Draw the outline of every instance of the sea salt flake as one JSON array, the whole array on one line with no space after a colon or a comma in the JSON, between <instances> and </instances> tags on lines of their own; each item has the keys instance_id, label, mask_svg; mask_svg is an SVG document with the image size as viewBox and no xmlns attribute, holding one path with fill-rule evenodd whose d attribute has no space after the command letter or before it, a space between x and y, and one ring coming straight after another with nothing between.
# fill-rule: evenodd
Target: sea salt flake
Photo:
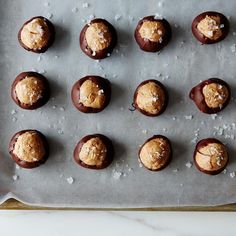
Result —
<instances>
[{"instance_id":1,"label":"sea salt flake","mask_svg":"<svg viewBox=\"0 0 236 236\"><path fill-rule=\"evenodd\" d=\"M232 53L235 53L236 51L236 44L233 44L230 48Z\"/></svg>"},{"instance_id":2,"label":"sea salt flake","mask_svg":"<svg viewBox=\"0 0 236 236\"><path fill-rule=\"evenodd\" d=\"M189 161L190 162L188 162L184 165L189 168L191 168L193 164Z\"/></svg>"},{"instance_id":3,"label":"sea salt flake","mask_svg":"<svg viewBox=\"0 0 236 236\"><path fill-rule=\"evenodd\" d=\"M44 6L46 7L50 6L50 3L48 2L44 2Z\"/></svg>"},{"instance_id":4,"label":"sea salt flake","mask_svg":"<svg viewBox=\"0 0 236 236\"><path fill-rule=\"evenodd\" d=\"M231 178L234 178L235 176L235 171L231 172L229 173L231 174L229 174Z\"/></svg>"},{"instance_id":5,"label":"sea salt flake","mask_svg":"<svg viewBox=\"0 0 236 236\"><path fill-rule=\"evenodd\" d=\"M73 9L71 10L73 13L77 13L78 12L78 8L77 7L73 7L75 8L71 8Z\"/></svg>"},{"instance_id":6,"label":"sea salt flake","mask_svg":"<svg viewBox=\"0 0 236 236\"><path fill-rule=\"evenodd\" d=\"M73 184L74 180L72 177L68 177L67 180L68 184Z\"/></svg>"},{"instance_id":7,"label":"sea salt flake","mask_svg":"<svg viewBox=\"0 0 236 236\"><path fill-rule=\"evenodd\" d=\"M211 117L214 121L216 119L217 115L218 114L211 114Z\"/></svg>"},{"instance_id":8,"label":"sea salt flake","mask_svg":"<svg viewBox=\"0 0 236 236\"><path fill-rule=\"evenodd\" d=\"M13 115L17 113L16 110L12 110L11 113Z\"/></svg>"},{"instance_id":9,"label":"sea salt flake","mask_svg":"<svg viewBox=\"0 0 236 236\"><path fill-rule=\"evenodd\" d=\"M224 169L222 173L225 174L227 173L227 169Z\"/></svg>"},{"instance_id":10,"label":"sea salt flake","mask_svg":"<svg viewBox=\"0 0 236 236\"><path fill-rule=\"evenodd\" d=\"M143 134L147 134L148 131L145 129L143 130L142 131Z\"/></svg>"},{"instance_id":11,"label":"sea salt flake","mask_svg":"<svg viewBox=\"0 0 236 236\"><path fill-rule=\"evenodd\" d=\"M14 181L18 180L19 176L17 175L13 175L12 177Z\"/></svg>"},{"instance_id":12,"label":"sea salt flake","mask_svg":"<svg viewBox=\"0 0 236 236\"><path fill-rule=\"evenodd\" d=\"M13 122L16 122L17 120L16 116L15 118L14 116L12 119Z\"/></svg>"},{"instance_id":13,"label":"sea salt flake","mask_svg":"<svg viewBox=\"0 0 236 236\"><path fill-rule=\"evenodd\" d=\"M85 2L82 4L83 9L84 8L88 8L89 7L89 3Z\"/></svg>"},{"instance_id":14,"label":"sea salt flake","mask_svg":"<svg viewBox=\"0 0 236 236\"><path fill-rule=\"evenodd\" d=\"M51 13L47 13L47 18L51 19L52 17L53 19L53 14Z\"/></svg>"},{"instance_id":15,"label":"sea salt flake","mask_svg":"<svg viewBox=\"0 0 236 236\"><path fill-rule=\"evenodd\" d=\"M115 15L115 20L118 21L120 20L122 16L118 14Z\"/></svg>"},{"instance_id":16,"label":"sea salt flake","mask_svg":"<svg viewBox=\"0 0 236 236\"><path fill-rule=\"evenodd\" d=\"M180 170L178 169L173 169L172 171L175 173L176 173Z\"/></svg>"},{"instance_id":17,"label":"sea salt flake","mask_svg":"<svg viewBox=\"0 0 236 236\"><path fill-rule=\"evenodd\" d=\"M118 171L114 171L113 176L113 178L117 180L121 178L120 177L122 176L122 173Z\"/></svg>"},{"instance_id":18,"label":"sea salt flake","mask_svg":"<svg viewBox=\"0 0 236 236\"><path fill-rule=\"evenodd\" d=\"M185 118L187 120L192 120L193 119L193 115L186 115Z\"/></svg>"}]
</instances>

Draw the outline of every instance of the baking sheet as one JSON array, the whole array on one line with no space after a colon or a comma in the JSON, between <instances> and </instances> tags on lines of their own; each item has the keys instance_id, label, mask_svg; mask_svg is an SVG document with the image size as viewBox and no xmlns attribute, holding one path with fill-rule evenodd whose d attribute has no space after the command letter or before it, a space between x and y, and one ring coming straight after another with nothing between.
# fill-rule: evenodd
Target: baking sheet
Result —
<instances>
[{"instance_id":1,"label":"baking sheet","mask_svg":"<svg viewBox=\"0 0 236 236\"><path fill-rule=\"evenodd\" d=\"M233 97L236 91L235 70L235 51L236 33L234 12L236 1L204 0L171 0L160 1L150 0L119 0L113 1L107 0L69 1L49 0L45 1L33 0L0 0L0 54L0 69L1 73L0 88L0 203L11 197L32 205L63 207L126 207L193 206L209 206L236 202L236 179L233 174L236 169L235 156L235 99L233 99L227 108L217 116L211 116L200 113L188 98L188 91L201 80L211 77L220 77L231 85ZM49 139L52 154L44 166L31 170L19 169L10 159L8 153L8 142L12 135L19 130L32 128L42 131ZM78 37L85 21L94 17L103 17L110 21L118 31L119 41L117 48L110 58L97 62L85 56L80 50ZM70 98L71 88L75 81L88 74L96 74L110 79L112 86L112 102L103 112L96 114L82 114L73 107ZM17 107L10 98L10 86L16 75L27 70L35 70L45 75L50 81L52 89L52 98L47 105L35 111L26 111ZM116 151L115 161L108 169L97 171L84 169L75 164L72 157L74 147L80 138L85 135L98 132L107 135L113 140ZM151 14L163 15L172 24L173 34L172 42L158 55L141 52L133 39L133 33L139 18ZM192 162L192 154L197 140L213 136L227 144L230 151L230 161L226 173L215 176L208 176L197 171L194 166L190 167L188 162ZM50 50L41 55L30 53L22 49L17 42L17 32L25 20L36 15L47 16L55 24L57 33L56 42ZM158 79L167 86L170 97L169 106L164 114L155 118L146 117L136 111L130 112L133 93L137 85L145 79ZM203 47L193 38L190 28L192 20L196 15L207 10L217 10L230 17L231 31L228 37L221 43ZM138 146L154 134L165 134L172 142L174 154L171 164L162 172L151 172L140 166L137 160Z\"/></svg>"}]
</instances>

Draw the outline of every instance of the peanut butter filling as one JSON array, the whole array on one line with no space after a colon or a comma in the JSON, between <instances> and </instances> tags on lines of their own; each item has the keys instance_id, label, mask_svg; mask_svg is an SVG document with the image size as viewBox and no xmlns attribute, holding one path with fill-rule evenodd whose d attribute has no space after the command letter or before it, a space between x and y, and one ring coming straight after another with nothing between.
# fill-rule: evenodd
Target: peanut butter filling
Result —
<instances>
[{"instance_id":1,"label":"peanut butter filling","mask_svg":"<svg viewBox=\"0 0 236 236\"><path fill-rule=\"evenodd\" d=\"M154 42L158 42L159 40L160 44L162 42L162 38L164 33L164 28L162 23L157 21L144 21L142 24L142 25L139 30L139 33L141 37L145 40L149 40Z\"/></svg>"},{"instance_id":2,"label":"peanut butter filling","mask_svg":"<svg viewBox=\"0 0 236 236\"><path fill-rule=\"evenodd\" d=\"M153 82L149 82L139 87L137 94L136 101L136 102L139 108L149 113L154 115L159 113L162 109L165 103L165 94L163 90L160 86Z\"/></svg>"},{"instance_id":3,"label":"peanut butter filling","mask_svg":"<svg viewBox=\"0 0 236 236\"><path fill-rule=\"evenodd\" d=\"M220 24L220 17L218 16L208 16L208 15L198 23L197 27L198 31L206 37L213 40L216 40L222 36L222 32L221 28L222 28L225 26Z\"/></svg>"},{"instance_id":4,"label":"peanut butter filling","mask_svg":"<svg viewBox=\"0 0 236 236\"><path fill-rule=\"evenodd\" d=\"M16 95L19 101L24 104L31 105L37 102L42 96L44 88L44 86L41 80L35 77L25 77L25 78L18 82L16 85L15 89Z\"/></svg>"},{"instance_id":5,"label":"peanut butter filling","mask_svg":"<svg viewBox=\"0 0 236 236\"><path fill-rule=\"evenodd\" d=\"M153 170L157 170L163 167L169 159L170 157L170 147L168 143L165 139L161 138L156 138L147 142L142 148L139 156L141 161L146 168Z\"/></svg>"},{"instance_id":6,"label":"peanut butter filling","mask_svg":"<svg viewBox=\"0 0 236 236\"><path fill-rule=\"evenodd\" d=\"M89 80L84 81L80 88L80 95L79 102L83 104L84 106L98 109L102 107L104 105L105 101L105 97L104 90L100 88L97 84L92 81L88 79Z\"/></svg>"},{"instance_id":7,"label":"peanut butter filling","mask_svg":"<svg viewBox=\"0 0 236 236\"><path fill-rule=\"evenodd\" d=\"M96 137L97 138L92 138L85 143L83 145L79 153L79 159L85 163L86 164L92 166L99 166L103 164L105 159L106 159L107 151L106 147L102 141L101 139Z\"/></svg>"},{"instance_id":8,"label":"peanut butter filling","mask_svg":"<svg viewBox=\"0 0 236 236\"><path fill-rule=\"evenodd\" d=\"M108 27L103 23L92 23L87 29L85 34L85 38L87 42L89 48L95 53L104 49L110 46L111 40L112 42L111 34Z\"/></svg>"},{"instance_id":9,"label":"peanut butter filling","mask_svg":"<svg viewBox=\"0 0 236 236\"><path fill-rule=\"evenodd\" d=\"M216 171L220 169L226 165L228 158L228 156L226 148L224 145L217 143L211 143L206 146L201 148L198 150L197 151L195 156L195 160L199 167L207 171Z\"/></svg>"},{"instance_id":10,"label":"peanut butter filling","mask_svg":"<svg viewBox=\"0 0 236 236\"><path fill-rule=\"evenodd\" d=\"M21 35L20 35L22 43L27 47L33 50L39 50L47 45L50 39L50 32L48 27L44 19L40 18L35 18L37 19L34 19L25 25L23 27L21 31Z\"/></svg>"},{"instance_id":11,"label":"peanut butter filling","mask_svg":"<svg viewBox=\"0 0 236 236\"><path fill-rule=\"evenodd\" d=\"M28 162L33 162L40 161L44 156L46 152L44 145L44 144L41 138L36 132L32 131L29 131L22 134L18 137L14 147L13 154L17 156L20 160Z\"/></svg>"},{"instance_id":12,"label":"peanut butter filling","mask_svg":"<svg viewBox=\"0 0 236 236\"><path fill-rule=\"evenodd\" d=\"M204 86L202 91L205 99L205 101L208 107L213 108L221 108L227 100L229 95L229 92L226 86L219 84L215 83L211 83L209 84Z\"/></svg>"}]
</instances>

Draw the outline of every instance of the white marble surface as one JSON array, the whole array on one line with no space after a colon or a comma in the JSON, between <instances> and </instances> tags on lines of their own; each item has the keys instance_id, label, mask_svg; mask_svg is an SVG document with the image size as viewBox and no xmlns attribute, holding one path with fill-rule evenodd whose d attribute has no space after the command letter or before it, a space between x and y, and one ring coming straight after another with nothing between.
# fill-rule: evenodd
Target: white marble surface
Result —
<instances>
[{"instance_id":1,"label":"white marble surface","mask_svg":"<svg viewBox=\"0 0 236 236\"><path fill-rule=\"evenodd\" d=\"M164 236L197 236L201 235L208 236L216 235L231 236L236 235L236 229L235 225L236 219L236 213L222 213L174 212L111 212L77 211L0 211L0 235L5 235L9 236L13 235L36 236L50 236L89 235L116 236L120 235L124 236L128 235L143 236L153 235Z\"/></svg>"}]
</instances>

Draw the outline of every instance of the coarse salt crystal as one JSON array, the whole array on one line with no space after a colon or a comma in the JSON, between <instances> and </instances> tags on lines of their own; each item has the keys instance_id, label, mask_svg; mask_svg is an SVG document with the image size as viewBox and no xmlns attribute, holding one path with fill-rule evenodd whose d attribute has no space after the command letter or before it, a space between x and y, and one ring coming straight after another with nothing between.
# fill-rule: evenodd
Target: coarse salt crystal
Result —
<instances>
[{"instance_id":1,"label":"coarse salt crystal","mask_svg":"<svg viewBox=\"0 0 236 236\"><path fill-rule=\"evenodd\" d=\"M193 115L186 115L185 118L187 120L192 120L193 119Z\"/></svg>"},{"instance_id":2,"label":"coarse salt crystal","mask_svg":"<svg viewBox=\"0 0 236 236\"><path fill-rule=\"evenodd\" d=\"M231 178L234 178L235 176L235 172L234 171L229 174Z\"/></svg>"},{"instance_id":3,"label":"coarse salt crystal","mask_svg":"<svg viewBox=\"0 0 236 236\"><path fill-rule=\"evenodd\" d=\"M217 115L218 114L211 114L211 117L214 121L216 119Z\"/></svg>"},{"instance_id":4,"label":"coarse salt crystal","mask_svg":"<svg viewBox=\"0 0 236 236\"><path fill-rule=\"evenodd\" d=\"M82 4L83 9L84 8L88 8L89 7L89 3L86 2Z\"/></svg>"},{"instance_id":5,"label":"coarse salt crystal","mask_svg":"<svg viewBox=\"0 0 236 236\"><path fill-rule=\"evenodd\" d=\"M67 181L69 184L73 184L74 180L72 177L68 177L67 180Z\"/></svg>"},{"instance_id":6,"label":"coarse salt crystal","mask_svg":"<svg viewBox=\"0 0 236 236\"><path fill-rule=\"evenodd\" d=\"M14 181L18 180L19 176L18 178L18 175L13 175L12 177Z\"/></svg>"},{"instance_id":7,"label":"coarse salt crystal","mask_svg":"<svg viewBox=\"0 0 236 236\"><path fill-rule=\"evenodd\" d=\"M117 21L121 19L121 15L117 14L115 16L115 20Z\"/></svg>"},{"instance_id":8,"label":"coarse salt crystal","mask_svg":"<svg viewBox=\"0 0 236 236\"><path fill-rule=\"evenodd\" d=\"M191 162L187 162L185 165L186 167L191 168L192 167L192 163Z\"/></svg>"},{"instance_id":9,"label":"coarse salt crystal","mask_svg":"<svg viewBox=\"0 0 236 236\"><path fill-rule=\"evenodd\" d=\"M233 44L230 48L232 53L235 53L236 51L236 44Z\"/></svg>"},{"instance_id":10,"label":"coarse salt crystal","mask_svg":"<svg viewBox=\"0 0 236 236\"><path fill-rule=\"evenodd\" d=\"M78 8L77 7L73 7L75 8L71 8L73 9L71 10L73 13L77 13L78 12Z\"/></svg>"},{"instance_id":11,"label":"coarse salt crystal","mask_svg":"<svg viewBox=\"0 0 236 236\"><path fill-rule=\"evenodd\" d=\"M117 180L120 179L120 178L122 174L121 172L115 171L114 170L113 177L113 178Z\"/></svg>"}]
</instances>

